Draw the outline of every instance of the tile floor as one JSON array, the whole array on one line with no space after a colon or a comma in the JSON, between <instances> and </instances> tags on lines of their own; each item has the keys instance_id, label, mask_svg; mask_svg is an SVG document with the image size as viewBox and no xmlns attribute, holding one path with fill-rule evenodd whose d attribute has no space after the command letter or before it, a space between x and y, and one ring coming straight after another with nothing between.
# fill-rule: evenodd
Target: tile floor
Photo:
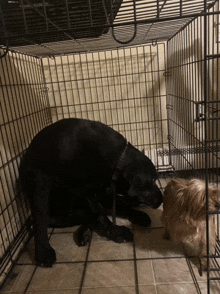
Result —
<instances>
[{"instance_id":1,"label":"tile floor","mask_svg":"<svg viewBox=\"0 0 220 294\"><path fill-rule=\"evenodd\" d=\"M152 224L150 228L142 228L132 225L129 221L118 219L116 224L125 224L133 231L135 239L133 243L117 244L93 233L92 240L90 244L84 247L77 247L73 240L73 232L78 228L56 229L51 232L50 243L56 251L57 257L57 263L51 268L43 268L35 266L33 259L33 240L30 241L7 280L3 288L1 293L8 293L19 294L23 293L34 294L50 294L54 293L67 294L149 294L182 294L207 293L206 274L200 277L195 263L185 258L182 247L174 245L171 241L163 239L163 230L160 218L162 211L162 207L156 210L147 209L149 215L151 216ZM217 281L211 285L211 293L215 294L220 293L220 283ZM159 184L161 188L165 186L167 180L160 180ZM193 282L196 280L198 284Z\"/></svg>"}]
</instances>

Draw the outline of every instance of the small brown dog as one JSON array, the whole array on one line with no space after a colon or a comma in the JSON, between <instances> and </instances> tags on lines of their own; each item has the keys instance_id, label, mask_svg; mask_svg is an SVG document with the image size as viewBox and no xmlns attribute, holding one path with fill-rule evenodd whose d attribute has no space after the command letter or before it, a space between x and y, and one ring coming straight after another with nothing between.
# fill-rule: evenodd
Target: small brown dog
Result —
<instances>
[{"instance_id":1,"label":"small brown dog","mask_svg":"<svg viewBox=\"0 0 220 294\"><path fill-rule=\"evenodd\" d=\"M201 257L207 254L206 245L206 186L205 182L199 179L186 180L184 179L178 178L176 179L172 179L167 185L164 192L163 211L161 219L165 228L165 233L164 237L178 243L182 243L188 255L199 257L200 263L200 267L199 271L200 273L207 268L207 263L205 259L201 260ZM208 187L209 211L217 211L217 206L220 205L220 191L216 186L209 184ZM214 218L214 214L209 214L209 253L212 254L215 252L216 240L216 236Z\"/></svg>"}]
</instances>

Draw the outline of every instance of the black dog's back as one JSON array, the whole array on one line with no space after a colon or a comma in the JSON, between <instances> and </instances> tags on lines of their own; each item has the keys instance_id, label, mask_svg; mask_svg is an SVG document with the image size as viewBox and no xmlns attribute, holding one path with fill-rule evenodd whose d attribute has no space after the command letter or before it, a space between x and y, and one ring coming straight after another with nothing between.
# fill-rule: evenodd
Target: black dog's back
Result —
<instances>
[{"instance_id":1,"label":"black dog's back","mask_svg":"<svg viewBox=\"0 0 220 294\"><path fill-rule=\"evenodd\" d=\"M38 133L31 143L22 163L21 162L20 174L22 178L23 168L27 174L27 170L37 169L52 177L58 177L73 186L80 186L86 182L96 183L111 182L112 170L126 143L124 137L109 127L99 122L92 121L73 118L74 119L65 119L57 122Z\"/></svg>"},{"instance_id":2,"label":"black dog's back","mask_svg":"<svg viewBox=\"0 0 220 294\"><path fill-rule=\"evenodd\" d=\"M107 187L111 186L112 176L116 165L126 145L126 139L116 131L106 125L99 122L74 118L61 120L45 128L35 136L21 162L20 169L20 182L23 190L31 200L35 191L36 183L45 182L49 189L56 189L57 186L65 191L75 189L75 195L83 195L88 191L104 193ZM157 207L161 201L161 196L154 182L157 177L156 170L151 160L130 144L129 145L125 162L126 168L120 175L116 185L119 193L125 195L132 184L140 198L140 202ZM145 190L150 192L149 195L142 195Z\"/></svg>"}]
</instances>

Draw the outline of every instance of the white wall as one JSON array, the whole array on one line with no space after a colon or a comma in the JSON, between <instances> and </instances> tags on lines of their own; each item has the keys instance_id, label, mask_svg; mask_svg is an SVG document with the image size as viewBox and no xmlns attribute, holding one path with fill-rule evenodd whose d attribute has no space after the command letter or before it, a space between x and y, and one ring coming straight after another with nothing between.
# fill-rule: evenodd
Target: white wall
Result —
<instances>
[{"instance_id":1,"label":"white wall","mask_svg":"<svg viewBox=\"0 0 220 294\"><path fill-rule=\"evenodd\" d=\"M78 54L70 56L57 57L54 59L43 59L44 68L50 104L52 108L52 113L53 121L68 117L87 118L93 120L97 120L109 125L121 133L134 145L146 149L155 148L162 145L167 141L166 108L166 99L165 78L163 74L165 70L165 44L160 43L156 46L149 45L103 52L83 54Z\"/></svg>"}]
</instances>

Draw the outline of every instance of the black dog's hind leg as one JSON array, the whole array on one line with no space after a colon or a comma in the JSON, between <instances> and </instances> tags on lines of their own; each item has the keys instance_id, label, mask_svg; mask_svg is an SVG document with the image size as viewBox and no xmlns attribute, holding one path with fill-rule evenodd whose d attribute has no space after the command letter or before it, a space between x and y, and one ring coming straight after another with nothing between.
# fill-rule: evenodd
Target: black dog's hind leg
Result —
<instances>
[{"instance_id":1,"label":"black dog's hind leg","mask_svg":"<svg viewBox=\"0 0 220 294\"><path fill-rule=\"evenodd\" d=\"M149 227L151 224L151 220L149 216L145 212L136 210L135 209L131 209L128 213L128 219L131 223L136 225L138 226Z\"/></svg>"},{"instance_id":2,"label":"black dog's hind leg","mask_svg":"<svg viewBox=\"0 0 220 294\"><path fill-rule=\"evenodd\" d=\"M97 219L97 221L92 224L83 224L74 234L74 239L77 245L79 246L83 246L87 245L87 243L91 241L92 231L96 231L99 235L103 236L117 243L133 242L133 235L129 229L127 227L114 225L113 224L108 218L108 217L104 215L100 215Z\"/></svg>"},{"instance_id":3,"label":"black dog's hind leg","mask_svg":"<svg viewBox=\"0 0 220 294\"><path fill-rule=\"evenodd\" d=\"M96 217L94 222L90 222L87 224L82 225L78 230L76 234L75 233L76 242L79 246L83 246L87 244L88 242L88 236L90 235L89 231L95 231L101 235L106 237L111 240L117 243L132 242L133 240L133 235L129 229L124 226L120 226L114 225L113 224L108 218L102 206L99 201L96 197L89 197L88 199L92 212Z\"/></svg>"},{"instance_id":4,"label":"black dog's hind leg","mask_svg":"<svg viewBox=\"0 0 220 294\"><path fill-rule=\"evenodd\" d=\"M31 196L29 194L31 209L34 221L33 228L34 228L35 248L35 258L38 265L45 267L52 267L56 260L56 254L53 248L50 246L47 232L48 222L48 217L47 213L48 207L48 200L50 189L48 179L39 173L36 177L35 188Z\"/></svg>"},{"instance_id":5,"label":"black dog's hind leg","mask_svg":"<svg viewBox=\"0 0 220 294\"><path fill-rule=\"evenodd\" d=\"M123 218L127 219L132 223L139 226L149 227L151 223L151 220L147 213L134 209L135 205L129 204L129 201L130 199L124 196L122 196L116 195L116 215ZM113 214L112 207L112 197L106 197L106 201L103 201L103 205L106 210L108 210L109 214L111 215Z\"/></svg>"},{"instance_id":6,"label":"black dog's hind leg","mask_svg":"<svg viewBox=\"0 0 220 294\"><path fill-rule=\"evenodd\" d=\"M117 243L133 242L133 235L132 233L127 227L123 226L114 225L108 218L106 215L100 215L98 219L97 225L95 229L100 235L104 236L113 241Z\"/></svg>"},{"instance_id":7,"label":"black dog's hind leg","mask_svg":"<svg viewBox=\"0 0 220 294\"><path fill-rule=\"evenodd\" d=\"M79 246L85 246L91 241L92 235L92 229L90 225L88 224L84 224L80 226L76 232L74 232L74 236L73 236L75 243Z\"/></svg>"}]
</instances>

